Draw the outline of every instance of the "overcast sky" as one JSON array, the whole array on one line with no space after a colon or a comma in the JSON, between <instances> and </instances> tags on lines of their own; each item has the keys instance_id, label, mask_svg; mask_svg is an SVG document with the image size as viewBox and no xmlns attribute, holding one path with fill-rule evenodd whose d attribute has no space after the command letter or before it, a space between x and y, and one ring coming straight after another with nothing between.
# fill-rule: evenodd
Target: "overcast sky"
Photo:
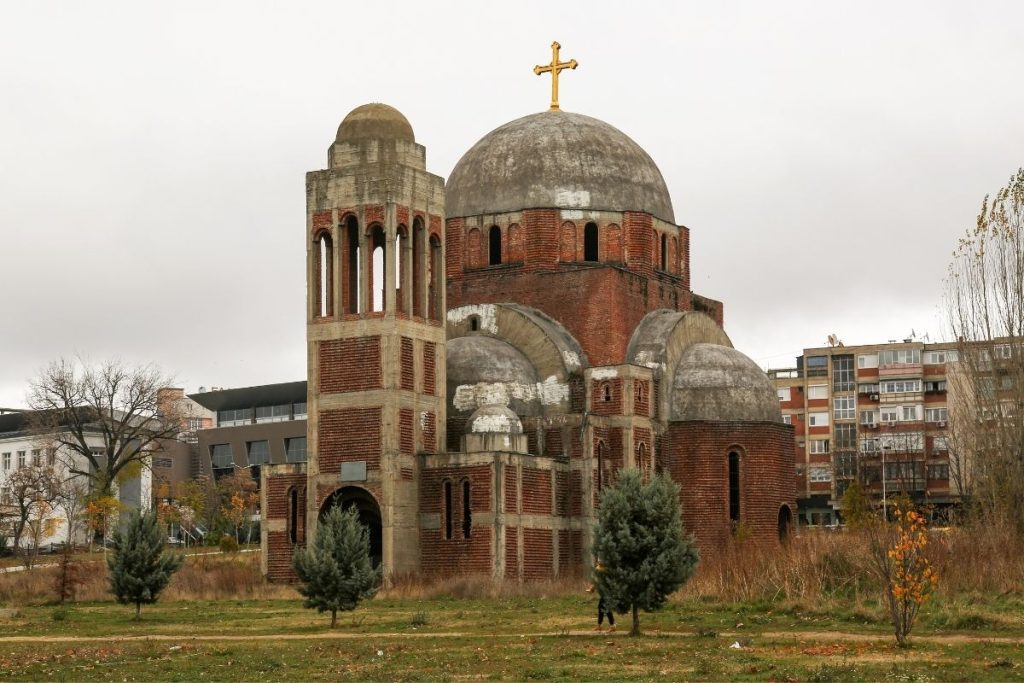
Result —
<instances>
[{"instance_id":1,"label":"overcast sky","mask_svg":"<svg viewBox=\"0 0 1024 683\"><path fill-rule=\"evenodd\" d=\"M4 2L0 17L0 406L22 405L28 380L48 361L65 355L155 362L187 388L260 384L304 378L304 172L322 168L338 123L350 109L369 101L388 102L408 116L433 172L445 176L478 138L509 120L547 108L550 85L531 68L549 60L552 39L581 64L561 80L562 108L603 119L630 135L650 153L665 175L679 222L690 227L693 290L725 302L726 328L735 345L765 367L787 367L803 347L823 345L830 332L853 345L928 333L933 341L945 336L941 308L942 280L957 238L971 224L984 195L1001 187L1024 160L1023 3L623 2L377 2L281 3Z\"/></svg>"}]
</instances>

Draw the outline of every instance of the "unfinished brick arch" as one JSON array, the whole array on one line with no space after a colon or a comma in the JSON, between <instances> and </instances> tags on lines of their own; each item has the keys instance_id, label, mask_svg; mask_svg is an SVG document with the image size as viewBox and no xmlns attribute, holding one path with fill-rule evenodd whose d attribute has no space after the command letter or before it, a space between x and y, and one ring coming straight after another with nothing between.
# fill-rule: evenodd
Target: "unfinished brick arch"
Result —
<instances>
[{"instance_id":1,"label":"unfinished brick arch","mask_svg":"<svg viewBox=\"0 0 1024 683\"><path fill-rule=\"evenodd\" d=\"M370 555L374 566L379 567L382 561L383 553L383 521L380 504L375 495L369 490L361 486L345 485L337 488L325 497L318 514L318 519L321 523L328 511L334 507L340 506L344 509L355 508L359 515L359 521L368 529L370 544Z\"/></svg>"}]
</instances>

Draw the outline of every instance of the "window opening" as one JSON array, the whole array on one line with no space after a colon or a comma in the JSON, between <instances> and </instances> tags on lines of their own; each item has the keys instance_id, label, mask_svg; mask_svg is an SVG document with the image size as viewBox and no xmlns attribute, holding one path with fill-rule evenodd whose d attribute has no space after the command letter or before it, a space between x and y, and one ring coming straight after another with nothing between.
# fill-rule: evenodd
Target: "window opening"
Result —
<instances>
[{"instance_id":1,"label":"window opening","mask_svg":"<svg viewBox=\"0 0 1024 683\"><path fill-rule=\"evenodd\" d=\"M453 531L452 498L452 482L446 480L443 484L444 506L445 525L444 530L444 539L448 540L452 539Z\"/></svg>"},{"instance_id":2,"label":"window opening","mask_svg":"<svg viewBox=\"0 0 1024 683\"><path fill-rule=\"evenodd\" d=\"M586 224L584 230L584 261L597 262L599 259L599 251L598 228L596 224L591 222Z\"/></svg>"},{"instance_id":3,"label":"window opening","mask_svg":"<svg viewBox=\"0 0 1024 683\"><path fill-rule=\"evenodd\" d=\"M471 494L470 481L465 478L462 483L462 504L463 509L462 522L462 530L463 538L470 538L472 525L471 508L471 501L470 492Z\"/></svg>"},{"instance_id":4,"label":"window opening","mask_svg":"<svg viewBox=\"0 0 1024 683\"><path fill-rule=\"evenodd\" d=\"M372 296L371 310L375 312L383 311L386 299L385 294L386 270L385 245L385 236L382 228L378 226L372 229L371 240L371 249L370 280Z\"/></svg>"},{"instance_id":5,"label":"window opening","mask_svg":"<svg viewBox=\"0 0 1024 683\"><path fill-rule=\"evenodd\" d=\"M739 460L739 454L735 452L730 452L728 458L729 499L729 515L732 522L740 522L740 483Z\"/></svg>"},{"instance_id":6,"label":"window opening","mask_svg":"<svg viewBox=\"0 0 1024 683\"><path fill-rule=\"evenodd\" d=\"M406 254L408 247L408 236L405 226L399 226L395 242L395 275L396 309L404 312L409 313L409 308L407 304L408 296L407 281L408 259Z\"/></svg>"},{"instance_id":7,"label":"window opening","mask_svg":"<svg viewBox=\"0 0 1024 683\"><path fill-rule=\"evenodd\" d=\"M429 275L429 290L428 317L433 320L440 320L441 293L444 286L444 275L441 254L441 245L440 240L436 234L431 234L430 239Z\"/></svg>"},{"instance_id":8,"label":"window opening","mask_svg":"<svg viewBox=\"0 0 1024 683\"><path fill-rule=\"evenodd\" d=\"M602 402L610 402L612 398L612 393L610 384L604 383L601 387Z\"/></svg>"},{"instance_id":9,"label":"window opening","mask_svg":"<svg viewBox=\"0 0 1024 683\"><path fill-rule=\"evenodd\" d=\"M501 229L495 225L489 229L489 265L500 265L502 261Z\"/></svg>"},{"instance_id":10,"label":"window opening","mask_svg":"<svg viewBox=\"0 0 1024 683\"><path fill-rule=\"evenodd\" d=\"M345 312L352 314L361 313L361 281L362 263L360 257L360 241L358 221L351 215L346 222L347 238L342 241L347 241L347 257L344 264L346 269L345 280L346 285L345 302Z\"/></svg>"},{"instance_id":11,"label":"window opening","mask_svg":"<svg viewBox=\"0 0 1024 683\"><path fill-rule=\"evenodd\" d=\"M289 539L292 544L297 543L298 509L298 489L292 488L289 493L289 516L288 520L289 532Z\"/></svg>"},{"instance_id":12,"label":"window opening","mask_svg":"<svg viewBox=\"0 0 1024 683\"><path fill-rule=\"evenodd\" d=\"M422 220L417 217L413 223L412 246L412 296L413 300L412 315L423 316L423 279L424 265L422 261L424 233Z\"/></svg>"},{"instance_id":13,"label":"window opening","mask_svg":"<svg viewBox=\"0 0 1024 683\"><path fill-rule=\"evenodd\" d=\"M478 331L480 327L480 321L478 316L470 316L470 331Z\"/></svg>"},{"instance_id":14,"label":"window opening","mask_svg":"<svg viewBox=\"0 0 1024 683\"><path fill-rule=\"evenodd\" d=\"M667 247L668 243L668 237L666 234L662 233L660 237L660 250L661 270L666 271L668 268L668 251Z\"/></svg>"},{"instance_id":15,"label":"window opening","mask_svg":"<svg viewBox=\"0 0 1024 683\"><path fill-rule=\"evenodd\" d=\"M332 295L333 285L333 249L331 237L328 233L323 232L318 239L317 264L318 289L317 294L317 316L325 317L333 314L333 299Z\"/></svg>"}]
</instances>

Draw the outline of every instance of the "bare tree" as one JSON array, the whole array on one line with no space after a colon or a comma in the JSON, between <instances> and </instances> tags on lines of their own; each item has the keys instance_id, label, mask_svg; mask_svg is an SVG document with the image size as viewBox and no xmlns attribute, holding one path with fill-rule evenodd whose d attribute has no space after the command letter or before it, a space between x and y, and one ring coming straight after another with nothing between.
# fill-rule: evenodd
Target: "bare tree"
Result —
<instances>
[{"instance_id":1,"label":"bare tree","mask_svg":"<svg viewBox=\"0 0 1024 683\"><path fill-rule=\"evenodd\" d=\"M1020 169L994 197L985 197L974 227L959 241L950 269L946 292L950 326L959 343L959 360L948 376L949 402L952 408L951 476L955 476L978 509L991 523L1006 525L1024 534L1024 169Z\"/></svg>"},{"instance_id":2,"label":"bare tree","mask_svg":"<svg viewBox=\"0 0 1024 683\"><path fill-rule=\"evenodd\" d=\"M96 495L109 495L120 476L147 465L151 456L163 449L164 442L175 437L181 430L181 421L177 415L167 413L173 406L161 405L158 390L173 383L154 366L130 366L115 360L93 365L63 359L50 364L31 383L27 400L32 411L33 429L39 434L46 434L69 461L70 473L90 478Z\"/></svg>"},{"instance_id":3,"label":"bare tree","mask_svg":"<svg viewBox=\"0 0 1024 683\"><path fill-rule=\"evenodd\" d=\"M8 478L6 487L9 495L13 512L11 519L11 534L13 538L13 548L16 555L20 553L27 569L33 565L42 541L48 534L47 524L62 493L62 479L54 467L36 462L32 462L13 471Z\"/></svg>"}]
</instances>

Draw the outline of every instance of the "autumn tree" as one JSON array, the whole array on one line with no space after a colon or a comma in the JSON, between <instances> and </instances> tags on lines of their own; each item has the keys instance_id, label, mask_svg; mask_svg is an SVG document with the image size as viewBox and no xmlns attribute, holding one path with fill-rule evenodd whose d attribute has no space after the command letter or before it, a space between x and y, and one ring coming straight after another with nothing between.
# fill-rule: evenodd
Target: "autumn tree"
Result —
<instances>
[{"instance_id":1,"label":"autumn tree","mask_svg":"<svg viewBox=\"0 0 1024 683\"><path fill-rule=\"evenodd\" d=\"M946 283L947 310L952 333L958 341L958 362L951 364L948 371L950 475L956 488L988 522L1024 534L1024 168L1020 170L995 195L984 198L974 225L958 243Z\"/></svg>"},{"instance_id":2,"label":"autumn tree","mask_svg":"<svg viewBox=\"0 0 1024 683\"><path fill-rule=\"evenodd\" d=\"M250 519L258 502L257 485L248 469L236 469L233 473L219 478L216 485L219 502L219 512L223 520L233 528L235 539L239 541L240 529L243 523Z\"/></svg>"},{"instance_id":3,"label":"autumn tree","mask_svg":"<svg viewBox=\"0 0 1024 683\"><path fill-rule=\"evenodd\" d=\"M163 449L165 441L172 439L181 431L181 416L167 413L175 407L163 405L159 399L159 390L172 384L171 379L152 366L132 366L119 361L107 361L94 365L63 359L50 364L31 381L27 401L32 410L31 421L35 433L47 435L68 459L70 472L90 479L97 495L109 495L115 491L119 476L135 467L147 466L151 456Z\"/></svg>"}]
</instances>

